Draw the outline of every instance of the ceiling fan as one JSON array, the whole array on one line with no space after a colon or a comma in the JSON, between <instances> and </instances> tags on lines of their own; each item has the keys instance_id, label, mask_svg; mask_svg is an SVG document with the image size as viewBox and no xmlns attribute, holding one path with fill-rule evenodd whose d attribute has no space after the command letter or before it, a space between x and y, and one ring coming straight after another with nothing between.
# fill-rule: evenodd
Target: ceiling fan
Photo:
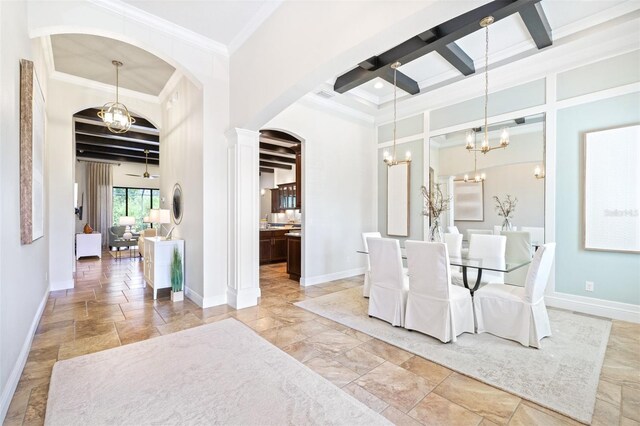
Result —
<instances>
[{"instance_id":1,"label":"ceiling fan","mask_svg":"<svg viewBox=\"0 0 640 426\"><path fill-rule=\"evenodd\" d=\"M125 175L129 176L140 177L148 179L155 179L159 178L159 175L150 175L148 171L148 156L149 150L144 150L145 156L145 171L142 175L138 174L132 174L128 173Z\"/></svg>"}]
</instances>

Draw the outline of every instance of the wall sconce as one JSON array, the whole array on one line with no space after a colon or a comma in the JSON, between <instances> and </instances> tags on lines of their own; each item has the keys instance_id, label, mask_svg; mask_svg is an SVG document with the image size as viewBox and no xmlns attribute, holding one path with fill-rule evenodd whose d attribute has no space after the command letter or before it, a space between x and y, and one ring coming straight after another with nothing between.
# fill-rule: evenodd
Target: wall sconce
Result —
<instances>
[{"instance_id":1,"label":"wall sconce","mask_svg":"<svg viewBox=\"0 0 640 426\"><path fill-rule=\"evenodd\" d=\"M534 177L537 179L543 179L545 178L545 174L542 170L540 166L536 166L534 170Z\"/></svg>"},{"instance_id":2,"label":"wall sconce","mask_svg":"<svg viewBox=\"0 0 640 426\"><path fill-rule=\"evenodd\" d=\"M264 196L266 192L266 191L263 187L260 191L261 196Z\"/></svg>"}]
</instances>

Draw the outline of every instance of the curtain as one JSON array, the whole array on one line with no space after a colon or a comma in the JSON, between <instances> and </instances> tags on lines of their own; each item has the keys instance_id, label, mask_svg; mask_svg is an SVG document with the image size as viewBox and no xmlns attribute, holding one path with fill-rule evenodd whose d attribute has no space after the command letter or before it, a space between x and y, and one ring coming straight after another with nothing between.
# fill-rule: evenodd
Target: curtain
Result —
<instances>
[{"instance_id":1,"label":"curtain","mask_svg":"<svg viewBox=\"0 0 640 426\"><path fill-rule=\"evenodd\" d=\"M87 179L88 211L87 218L89 225L93 227L94 231L102 234L102 245L107 247L109 239L109 229L112 224L112 197L113 175L113 165L104 163L99 163L89 162L87 165Z\"/></svg>"}]
</instances>

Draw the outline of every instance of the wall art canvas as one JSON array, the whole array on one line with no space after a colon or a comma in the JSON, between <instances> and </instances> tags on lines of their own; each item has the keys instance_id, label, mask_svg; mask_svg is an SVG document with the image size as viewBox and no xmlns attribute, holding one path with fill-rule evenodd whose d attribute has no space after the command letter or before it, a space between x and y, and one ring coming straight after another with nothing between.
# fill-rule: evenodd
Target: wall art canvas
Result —
<instances>
[{"instance_id":1,"label":"wall art canvas","mask_svg":"<svg viewBox=\"0 0 640 426\"><path fill-rule=\"evenodd\" d=\"M584 147L584 249L627 252L640 252L640 125L586 133Z\"/></svg>"},{"instance_id":2,"label":"wall art canvas","mask_svg":"<svg viewBox=\"0 0 640 426\"><path fill-rule=\"evenodd\" d=\"M33 62L22 59L20 63L20 192L21 244L29 244L44 236L44 180L45 130L45 99L34 69Z\"/></svg>"},{"instance_id":3,"label":"wall art canvas","mask_svg":"<svg viewBox=\"0 0 640 426\"><path fill-rule=\"evenodd\" d=\"M409 205L410 163L403 163L387 167L388 172L387 191L387 235L407 237L409 234Z\"/></svg>"},{"instance_id":4,"label":"wall art canvas","mask_svg":"<svg viewBox=\"0 0 640 426\"><path fill-rule=\"evenodd\" d=\"M474 182L454 181L454 221L484 221L483 181L478 183Z\"/></svg>"}]
</instances>

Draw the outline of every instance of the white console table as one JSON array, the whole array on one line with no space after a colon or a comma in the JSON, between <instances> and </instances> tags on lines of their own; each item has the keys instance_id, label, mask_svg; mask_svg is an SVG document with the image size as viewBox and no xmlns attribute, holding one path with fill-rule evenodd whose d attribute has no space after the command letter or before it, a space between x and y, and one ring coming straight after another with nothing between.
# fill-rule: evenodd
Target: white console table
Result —
<instances>
[{"instance_id":1,"label":"white console table","mask_svg":"<svg viewBox=\"0 0 640 426\"><path fill-rule=\"evenodd\" d=\"M76 261L82 257L93 256L97 256L101 259L102 247L102 237L100 233L93 233L89 234L79 233L76 236Z\"/></svg>"},{"instance_id":2,"label":"white console table","mask_svg":"<svg viewBox=\"0 0 640 426\"><path fill-rule=\"evenodd\" d=\"M184 276L184 240L167 240L155 237L146 237L144 240L144 274L145 282L153 288L154 299L157 299L157 289L171 288L171 264L174 248L178 249L182 258L183 278Z\"/></svg>"}]
</instances>

